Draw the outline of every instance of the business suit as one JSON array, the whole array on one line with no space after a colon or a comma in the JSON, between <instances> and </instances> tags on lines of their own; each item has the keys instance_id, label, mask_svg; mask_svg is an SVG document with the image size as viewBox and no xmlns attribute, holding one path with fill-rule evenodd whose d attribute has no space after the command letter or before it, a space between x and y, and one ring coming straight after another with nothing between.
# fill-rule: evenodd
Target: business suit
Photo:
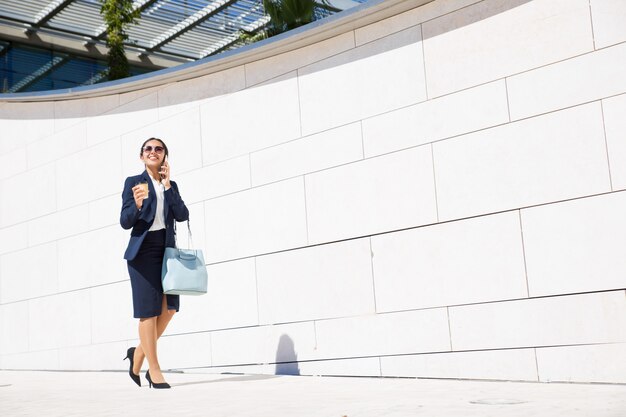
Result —
<instances>
[{"instance_id":1,"label":"business suit","mask_svg":"<svg viewBox=\"0 0 626 417\"><path fill-rule=\"evenodd\" d=\"M120 217L120 224L125 229L132 229L128 245L124 257L127 261L133 295L134 317L139 318L153 317L161 314L163 291L161 281L161 267L165 247L175 247L175 237L174 222L188 220L189 216L188 210L179 194L177 184L171 180L171 188L164 191L163 212L165 228L157 231L149 231L155 219L157 207L156 192L148 173L145 171L139 175L128 177L125 182L122 197L122 207ZM134 198L132 188L140 182L147 182L149 189L148 198L144 200L141 209L137 209ZM179 311L179 296L167 295L167 301L168 309Z\"/></svg>"}]
</instances>

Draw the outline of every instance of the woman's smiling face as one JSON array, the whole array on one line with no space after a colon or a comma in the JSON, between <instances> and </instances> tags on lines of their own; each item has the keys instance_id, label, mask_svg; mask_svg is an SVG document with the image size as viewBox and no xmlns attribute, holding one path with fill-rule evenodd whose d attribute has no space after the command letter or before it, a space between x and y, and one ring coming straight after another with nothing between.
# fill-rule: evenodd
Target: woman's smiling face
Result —
<instances>
[{"instance_id":1,"label":"woman's smiling face","mask_svg":"<svg viewBox=\"0 0 626 417\"><path fill-rule=\"evenodd\" d=\"M165 150L163 144L158 140L149 140L144 146L142 154L140 158L148 167L154 167L158 168L162 165L165 155Z\"/></svg>"}]
</instances>

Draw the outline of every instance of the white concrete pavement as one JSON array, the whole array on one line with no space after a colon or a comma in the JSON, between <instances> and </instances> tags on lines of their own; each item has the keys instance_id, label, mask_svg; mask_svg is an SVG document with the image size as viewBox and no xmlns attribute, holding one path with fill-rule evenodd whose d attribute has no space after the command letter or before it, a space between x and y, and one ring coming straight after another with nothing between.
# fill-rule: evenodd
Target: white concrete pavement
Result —
<instances>
[{"instance_id":1,"label":"white concrete pavement","mask_svg":"<svg viewBox=\"0 0 626 417\"><path fill-rule=\"evenodd\" d=\"M61 417L83 416L98 417L110 416L155 417L163 416L258 417L296 416L301 417L405 417L414 416L451 417L626 417L626 385L502 382L454 380L332 377L242 375L222 375L194 373L165 373L173 388L169 390L149 389L142 373L142 388L137 387L124 372L78 372L0 371L0 417L32 416Z\"/></svg>"}]
</instances>

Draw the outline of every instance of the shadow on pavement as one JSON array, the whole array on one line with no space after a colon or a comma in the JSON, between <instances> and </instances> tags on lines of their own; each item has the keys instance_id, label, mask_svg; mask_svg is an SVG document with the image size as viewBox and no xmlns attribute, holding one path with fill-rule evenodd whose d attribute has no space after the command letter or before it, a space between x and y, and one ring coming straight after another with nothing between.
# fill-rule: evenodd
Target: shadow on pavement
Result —
<instances>
[{"instance_id":1,"label":"shadow on pavement","mask_svg":"<svg viewBox=\"0 0 626 417\"><path fill-rule=\"evenodd\" d=\"M277 378L280 376L274 375L239 375L241 376L236 376L217 379L213 380L197 381L181 383L172 383L171 385L172 387L192 385L222 382L235 382L248 381L263 380Z\"/></svg>"}]
</instances>

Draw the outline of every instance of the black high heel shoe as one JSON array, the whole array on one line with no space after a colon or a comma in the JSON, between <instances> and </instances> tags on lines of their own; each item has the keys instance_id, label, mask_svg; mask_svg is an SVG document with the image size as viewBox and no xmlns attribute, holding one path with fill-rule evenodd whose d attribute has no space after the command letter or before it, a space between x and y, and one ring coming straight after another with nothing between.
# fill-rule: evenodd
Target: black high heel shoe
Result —
<instances>
[{"instance_id":1,"label":"black high heel shoe","mask_svg":"<svg viewBox=\"0 0 626 417\"><path fill-rule=\"evenodd\" d=\"M134 382L140 387L141 387L141 383L140 376L136 374L133 373L134 359L134 354L136 347L132 347L127 350L127 356L122 360L128 359L130 360L129 375Z\"/></svg>"},{"instance_id":2,"label":"black high heel shoe","mask_svg":"<svg viewBox=\"0 0 626 417\"><path fill-rule=\"evenodd\" d=\"M146 374L146 379L148 380L150 389L151 388L153 387L156 389L168 389L172 387L166 382L160 383L153 383L153 382L150 377L149 371L147 371Z\"/></svg>"}]
</instances>

